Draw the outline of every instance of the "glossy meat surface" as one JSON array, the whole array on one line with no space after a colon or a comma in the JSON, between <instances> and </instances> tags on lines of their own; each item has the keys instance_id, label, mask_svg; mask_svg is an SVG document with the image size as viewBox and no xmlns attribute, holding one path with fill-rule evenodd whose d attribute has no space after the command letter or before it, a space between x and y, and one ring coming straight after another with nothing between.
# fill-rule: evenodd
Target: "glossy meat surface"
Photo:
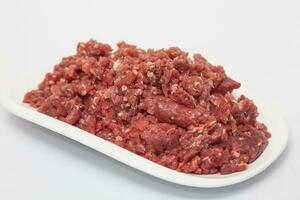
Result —
<instances>
[{"instance_id":1,"label":"glossy meat surface","mask_svg":"<svg viewBox=\"0 0 300 200\"><path fill-rule=\"evenodd\" d=\"M192 59L183 51L176 47L156 50L150 49L144 50L122 42L118 43L115 51L108 45L92 40L85 43L78 43L76 55L63 58L54 68L53 72L47 73L37 89L28 92L24 97L24 101L41 112L87 131L159 164L181 172L200 174L212 174L216 173L227 174L245 170L248 164L256 160L266 147L270 136L266 126L256 120L258 115L257 108L251 100L244 96L235 99L232 94L233 90L239 88L240 84L226 75L223 67L210 64L199 54L195 54Z\"/></svg>"}]
</instances>

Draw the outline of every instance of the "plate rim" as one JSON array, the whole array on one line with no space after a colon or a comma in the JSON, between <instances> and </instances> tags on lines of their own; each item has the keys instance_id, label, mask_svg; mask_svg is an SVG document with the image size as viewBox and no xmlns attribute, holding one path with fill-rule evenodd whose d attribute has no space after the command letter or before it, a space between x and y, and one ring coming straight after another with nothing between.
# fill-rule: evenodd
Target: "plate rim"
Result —
<instances>
[{"instance_id":1,"label":"plate rim","mask_svg":"<svg viewBox=\"0 0 300 200\"><path fill-rule=\"evenodd\" d=\"M46 115L38 112L25 104L14 99L11 91L7 90L5 92L1 92L0 104L7 110L13 114L21 118L48 129L91 148L131 167L160 179L181 185L203 188L214 188L227 186L242 182L256 176L270 166L282 153L286 147L288 142L288 127L286 122L278 110L274 106L263 104L265 108L272 112L281 122L282 135L284 136L280 147L278 147L277 154L272 156L271 158L265 161L254 170L251 171L247 170L228 175L197 175L183 173L165 167L144 158L112 143L83 130ZM251 99L254 99L255 103L259 102L260 108L262 107L262 102L255 95L251 95ZM218 178L216 179L211 179L213 176ZM121 156L126 154L126 158ZM236 91L240 94L240 90Z\"/></svg>"}]
</instances>

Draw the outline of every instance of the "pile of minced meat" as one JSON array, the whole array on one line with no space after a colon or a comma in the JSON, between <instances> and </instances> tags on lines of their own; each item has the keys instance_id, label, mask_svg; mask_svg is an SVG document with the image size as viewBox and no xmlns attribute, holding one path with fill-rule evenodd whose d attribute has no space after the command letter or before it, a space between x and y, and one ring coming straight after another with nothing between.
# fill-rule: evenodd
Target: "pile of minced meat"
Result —
<instances>
[{"instance_id":1,"label":"pile of minced meat","mask_svg":"<svg viewBox=\"0 0 300 200\"><path fill-rule=\"evenodd\" d=\"M40 112L80 128L161 165L182 172L200 174L212 174L216 173L227 174L245 170L248 164L256 160L267 146L270 135L265 125L256 121L258 115L257 108L252 101L243 95L237 99L233 97L232 91L241 85L226 75L223 67L212 65L199 54L195 54L191 60L187 53L176 47L157 50L150 49L144 50L123 42L117 43L117 48L114 52L109 45L92 40L85 43L79 43L77 47L77 54L63 58L61 62L55 66L52 73L47 73L38 88L27 93L24 98L24 102L29 104Z\"/></svg>"}]
</instances>

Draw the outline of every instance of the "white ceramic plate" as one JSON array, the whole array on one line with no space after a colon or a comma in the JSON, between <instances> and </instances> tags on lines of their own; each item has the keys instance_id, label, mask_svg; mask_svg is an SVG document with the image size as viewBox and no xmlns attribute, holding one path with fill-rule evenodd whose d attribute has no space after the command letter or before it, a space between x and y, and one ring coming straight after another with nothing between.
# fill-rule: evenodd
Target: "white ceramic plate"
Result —
<instances>
[{"instance_id":1,"label":"white ceramic plate","mask_svg":"<svg viewBox=\"0 0 300 200\"><path fill-rule=\"evenodd\" d=\"M31 89L36 88L37 85L43 77L43 73L41 71L40 73L32 74L23 77L23 80L10 81L10 84L5 84L6 88L2 88L1 95L1 103L10 112L18 116L41 126L45 127L94 149L134 168L161 179L182 185L207 188L226 186L244 181L256 175L261 172L277 159L284 149L287 143L288 137L288 131L285 123L278 111L269 105L269 103L264 103L254 96L246 92L242 93L254 100L255 104L258 106L260 114L259 120L263 122L267 125L272 136L266 149L260 157L253 163L249 165L247 170L245 171L228 175L196 175L181 173L167 168L145 159L105 140L95 136L78 128L65 123L40 113L30 107L22 102L24 94Z\"/></svg>"}]
</instances>

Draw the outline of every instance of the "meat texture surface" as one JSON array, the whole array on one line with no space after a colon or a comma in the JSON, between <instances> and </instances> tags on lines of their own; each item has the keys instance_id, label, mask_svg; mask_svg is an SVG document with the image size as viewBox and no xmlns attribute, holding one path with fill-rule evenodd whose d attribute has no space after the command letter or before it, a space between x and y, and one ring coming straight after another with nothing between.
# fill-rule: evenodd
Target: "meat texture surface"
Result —
<instances>
[{"instance_id":1,"label":"meat texture surface","mask_svg":"<svg viewBox=\"0 0 300 200\"><path fill-rule=\"evenodd\" d=\"M266 126L256 120L258 113L257 108L252 101L243 95L236 99L232 94L233 90L239 88L240 84L226 75L222 66L214 66L199 54L195 54L191 59L186 52L176 47L156 50L151 49L145 50L123 42L118 43L115 52L109 45L91 40L85 43L78 43L76 55L63 58L59 64L55 65L53 72L47 73L37 89L28 92L24 98L24 102L29 104L40 112L80 128L111 142L161 165L181 172L199 174L212 174L216 173L227 174L245 170L248 164L256 160L267 146L270 135Z\"/></svg>"}]
</instances>

